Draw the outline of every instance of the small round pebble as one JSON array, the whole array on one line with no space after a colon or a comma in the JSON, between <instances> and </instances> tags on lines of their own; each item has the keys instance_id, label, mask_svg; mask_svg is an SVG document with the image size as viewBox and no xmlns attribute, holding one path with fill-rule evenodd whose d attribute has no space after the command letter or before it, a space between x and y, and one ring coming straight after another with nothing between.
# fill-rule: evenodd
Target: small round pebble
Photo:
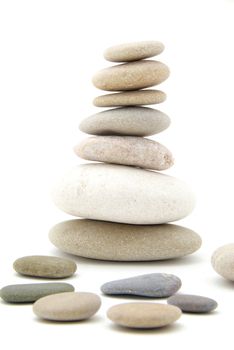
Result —
<instances>
[{"instance_id":1,"label":"small round pebble","mask_svg":"<svg viewBox=\"0 0 234 350\"><path fill-rule=\"evenodd\" d=\"M116 91L135 90L150 87L161 83L166 80L169 76L169 69L164 63L157 61L147 60L143 60L134 62L122 64L106 68L96 73L93 78L93 82L94 86L100 89L110 91Z\"/></svg>"},{"instance_id":2,"label":"small round pebble","mask_svg":"<svg viewBox=\"0 0 234 350\"><path fill-rule=\"evenodd\" d=\"M109 309L107 313L107 317L116 324L124 327L149 329L150 328L157 328L169 325L179 319L181 315L181 310L177 307L165 304L161 304L144 302L135 302L133 303L126 303L113 306Z\"/></svg>"},{"instance_id":3,"label":"small round pebble","mask_svg":"<svg viewBox=\"0 0 234 350\"><path fill-rule=\"evenodd\" d=\"M66 283L35 283L33 284L22 284L10 285L3 287L0 291L0 296L5 302L12 303L27 303L34 302L40 298L52 294L68 292L74 291L74 287L70 284Z\"/></svg>"},{"instance_id":4,"label":"small round pebble","mask_svg":"<svg viewBox=\"0 0 234 350\"><path fill-rule=\"evenodd\" d=\"M172 296L167 300L168 304L176 306L180 308L183 312L194 313L207 313L212 311L217 308L218 305L216 301L212 299L202 296L195 295L181 294L177 294Z\"/></svg>"},{"instance_id":5,"label":"small round pebble","mask_svg":"<svg viewBox=\"0 0 234 350\"><path fill-rule=\"evenodd\" d=\"M166 94L162 91L158 90L146 89L148 90L125 91L126 92L114 93L99 96L94 99L93 104L98 107L107 107L128 106L145 105L158 104L164 102L166 99Z\"/></svg>"},{"instance_id":6,"label":"small round pebble","mask_svg":"<svg viewBox=\"0 0 234 350\"><path fill-rule=\"evenodd\" d=\"M139 42L134 42L122 44L114 46L111 47L105 50L104 54L104 58L109 61L114 62L126 62L139 60L155 56L159 54L164 51L164 44L158 41L141 41Z\"/></svg>"},{"instance_id":7,"label":"small round pebble","mask_svg":"<svg viewBox=\"0 0 234 350\"><path fill-rule=\"evenodd\" d=\"M37 300L33 306L33 310L35 314L39 317L43 319L54 321L78 321L87 319L94 315L99 309L101 305L101 300L99 296L95 294L91 293L83 292L69 292L63 293L50 295Z\"/></svg>"},{"instance_id":8,"label":"small round pebble","mask_svg":"<svg viewBox=\"0 0 234 350\"><path fill-rule=\"evenodd\" d=\"M215 271L220 275L226 279L233 281L234 281L234 243L230 243L220 247L214 252L211 259L211 263Z\"/></svg>"},{"instance_id":9,"label":"small round pebble","mask_svg":"<svg viewBox=\"0 0 234 350\"><path fill-rule=\"evenodd\" d=\"M77 267L74 261L67 259L58 257L50 256L40 256L34 255L36 256L26 256L18 259L14 262L13 267L17 273L28 276L48 278L63 278L71 276L75 273Z\"/></svg>"},{"instance_id":10,"label":"small round pebble","mask_svg":"<svg viewBox=\"0 0 234 350\"><path fill-rule=\"evenodd\" d=\"M114 281L108 282L101 286L101 290L104 294L111 295L135 295L147 297L157 298L161 298L170 296L177 292L181 286L181 280L176 276L171 274L159 273L154 273L150 274L146 274L142 275Z\"/></svg>"}]
</instances>

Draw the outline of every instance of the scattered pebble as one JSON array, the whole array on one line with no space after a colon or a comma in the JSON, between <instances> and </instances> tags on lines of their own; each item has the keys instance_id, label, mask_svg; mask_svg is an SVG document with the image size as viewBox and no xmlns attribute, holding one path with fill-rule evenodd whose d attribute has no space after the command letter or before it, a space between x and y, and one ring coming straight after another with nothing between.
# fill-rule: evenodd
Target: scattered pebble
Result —
<instances>
[{"instance_id":1,"label":"scattered pebble","mask_svg":"<svg viewBox=\"0 0 234 350\"><path fill-rule=\"evenodd\" d=\"M168 304L176 306L180 308L183 312L196 313L207 313L212 311L217 308L218 305L216 301L212 299L202 296L195 295L181 294L177 294L172 296L167 300Z\"/></svg>"},{"instance_id":2,"label":"scattered pebble","mask_svg":"<svg viewBox=\"0 0 234 350\"><path fill-rule=\"evenodd\" d=\"M177 307L165 304L161 304L144 302L135 302L133 303L126 303L113 306L108 310L107 315L109 319L118 325L126 327L135 328L156 328L166 326L174 322L180 318L181 314L181 310Z\"/></svg>"},{"instance_id":3,"label":"scattered pebble","mask_svg":"<svg viewBox=\"0 0 234 350\"><path fill-rule=\"evenodd\" d=\"M108 282L101 286L101 290L104 294L111 295L132 295L148 297L157 298L161 298L170 296L177 292L180 288L182 283L180 279L176 276L171 274L159 273L152 273L124 279Z\"/></svg>"},{"instance_id":4,"label":"scattered pebble","mask_svg":"<svg viewBox=\"0 0 234 350\"><path fill-rule=\"evenodd\" d=\"M18 259L14 262L13 266L16 272L23 275L36 277L51 278L63 278L68 277L74 274L77 268L75 262L69 259L51 256L40 256L34 255L36 256L26 256Z\"/></svg>"},{"instance_id":5,"label":"scattered pebble","mask_svg":"<svg viewBox=\"0 0 234 350\"><path fill-rule=\"evenodd\" d=\"M234 243L230 243L223 246L222 246L215 251L212 256L211 261L213 267L216 272L223 277L229 280L234 281Z\"/></svg>"},{"instance_id":6,"label":"scattered pebble","mask_svg":"<svg viewBox=\"0 0 234 350\"><path fill-rule=\"evenodd\" d=\"M70 284L66 283L35 283L33 284L22 284L10 285L3 287L0 291L0 296L5 302L12 303L27 303L34 302L40 298L52 294L67 292L71 292L74 291L74 287Z\"/></svg>"}]
</instances>

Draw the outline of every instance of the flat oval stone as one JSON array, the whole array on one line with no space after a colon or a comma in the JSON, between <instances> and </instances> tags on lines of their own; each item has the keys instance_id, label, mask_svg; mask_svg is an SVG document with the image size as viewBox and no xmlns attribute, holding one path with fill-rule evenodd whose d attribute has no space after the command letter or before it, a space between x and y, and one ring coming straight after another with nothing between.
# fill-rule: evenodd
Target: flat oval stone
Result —
<instances>
[{"instance_id":1,"label":"flat oval stone","mask_svg":"<svg viewBox=\"0 0 234 350\"><path fill-rule=\"evenodd\" d=\"M164 44L158 41L139 41L141 42L137 42L127 43L119 45L113 46L105 50L104 54L104 58L109 61L114 62L125 62L134 61L155 56L159 54L164 51Z\"/></svg>"},{"instance_id":2,"label":"flat oval stone","mask_svg":"<svg viewBox=\"0 0 234 350\"><path fill-rule=\"evenodd\" d=\"M170 296L177 292L180 288L182 284L180 279L176 276L171 274L159 273L152 273L124 279L112 281L106 283L101 286L101 290L104 294L111 295L134 295L148 297L157 298L161 298Z\"/></svg>"},{"instance_id":3,"label":"flat oval stone","mask_svg":"<svg viewBox=\"0 0 234 350\"><path fill-rule=\"evenodd\" d=\"M195 295L181 294L177 294L172 296L167 300L168 304L176 306L180 308L183 312L196 313L207 313L213 311L218 305L216 301L212 299L206 297Z\"/></svg>"},{"instance_id":4,"label":"flat oval stone","mask_svg":"<svg viewBox=\"0 0 234 350\"><path fill-rule=\"evenodd\" d=\"M68 277L74 274L77 268L75 262L69 259L51 256L40 256L34 255L36 256L26 256L18 259L14 262L13 266L16 272L23 275L30 276L48 278L63 278Z\"/></svg>"},{"instance_id":5,"label":"flat oval stone","mask_svg":"<svg viewBox=\"0 0 234 350\"><path fill-rule=\"evenodd\" d=\"M211 260L212 265L215 271L220 275L226 279L233 281L234 281L234 243L230 243L232 244L227 244L217 249L213 254Z\"/></svg>"},{"instance_id":6,"label":"flat oval stone","mask_svg":"<svg viewBox=\"0 0 234 350\"><path fill-rule=\"evenodd\" d=\"M78 321L90 318L92 316L98 311L101 305L101 300L99 296L95 294L91 293L83 292L68 292L66 293L62 293L50 295L42 298L36 301L33 306L33 310L35 314L39 317L47 320L56 321Z\"/></svg>"},{"instance_id":7,"label":"flat oval stone","mask_svg":"<svg viewBox=\"0 0 234 350\"><path fill-rule=\"evenodd\" d=\"M118 325L126 327L135 328L156 328L166 326L174 322L180 318L181 314L181 310L177 307L171 305L154 303L142 302L127 303L121 304L113 306L109 309L107 313L107 317L112 321Z\"/></svg>"},{"instance_id":8,"label":"flat oval stone","mask_svg":"<svg viewBox=\"0 0 234 350\"><path fill-rule=\"evenodd\" d=\"M181 257L192 253L199 249L201 245L201 239L199 235L190 229L180 226L170 224L160 225L135 225L119 224L110 222L81 219L76 219L59 223L50 229L49 236L50 241L58 248L65 252L83 257L95 259L118 261L146 261L161 260Z\"/></svg>"},{"instance_id":9,"label":"flat oval stone","mask_svg":"<svg viewBox=\"0 0 234 350\"><path fill-rule=\"evenodd\" d=\"M34 283L32 284L22 284L10 285L3 287L0 291L0 295L3 300L9 303L29 303L34 302L39 299L45 296L52 294L67 292L71 292L74 291L74 287L70 284L66 283Z\"/></svg>"},{"instance_id":10,"label":"flat oval stone","mask_svg":"<svg viewBox=\"0 0 234 350\"><path fill-rule=\"evenodd\" d=\"M181 219L186 216L193 210L195 203L194 196L186 184L182 181L173 177L155 172L122 165L100 164L85 164L79 165L70 170L55 186L52 194L54 202L60 209L69 214L90 219L135 224L157 224L169 222Z\"/></svg>"},{"instance_id":11,"label":"flat oval stone","mask_svg":"<svg viewBox=\"0 0 234 350\"><path fill-rule=\"evenodd\" d=\"M81 158L88 160L98 161L101 162L118 164L134 166L148 169L161 170L165 170L169 168L173 165L173 157L170 151L164 146L158 142L140 137L128 136L93 136L85 139L76 146L74 148L75 153Z\"/></svg>"},{"instance_id":12,"label":"flat oval stone","mask_svg":"<svg viewBox=\"0 0 234 350\"><path fill-rule=\"evenodd\" d=\"M170 123L170 119L167 115L160 111L151 108L141 107L127 107L123 108L117 108L104 111L93 115L85 119L81 122L79 127L81 131L88 134L99 135L113 135L136 136L148 136L156 134L161 132L169 127Z\"/></svg>"},{"instance_id":13,"label":"flat oval stone","mask_svg":"<svg viewBox=\"0 0 234 350\"><path fill-rule=\"evenodd\" d=\"M169 76L169 68L163 63L158 61L146 60L122 64L111 67L106 68L96 73L93 78L93 82L94 86L100 89L110 91L133 90L145 88L153 86L161 83L166 80Z\"/></svg>"},{"instance_id":14,"label":"flat oval stone","mask_svg":"<svg viewBox=\"0 0 234 350\"><path fill-rule=\"evenodd\" d=\"M161 103L165 101L166 99L166 95L163 91L157 90L152 90L148 89L146 90L128 91L117 93L113 93L100 96L97 97L93 100L93 104L98 107L106 107L125 106L148 105Z\"/></svg>"}]
</instances>

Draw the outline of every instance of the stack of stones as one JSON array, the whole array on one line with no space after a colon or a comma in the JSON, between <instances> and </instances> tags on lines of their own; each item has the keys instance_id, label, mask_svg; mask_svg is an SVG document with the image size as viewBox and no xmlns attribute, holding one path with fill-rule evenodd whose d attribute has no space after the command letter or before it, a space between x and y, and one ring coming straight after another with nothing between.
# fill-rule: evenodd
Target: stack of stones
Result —
<instances>
[{"instance_id":1,"label":"stack of stones","mask_svg":"<svg viewBox=\"0 0 234 350\"><path fill-rule=\"evenodd\" d=\"M53 197L55 203L62 211L80 218L60 223L52 228L49 235L52 243L65 252L88 258L121 261L137 261L158 260L182 257L196 251L201 246L201 239L199 235L187 228L167 223L184 218L193 210L195 201L193 194L184 182L171 176L160 173L173 165L172 153L163 145L146 137L162 132L170 125L170 118L161 111L142 106L164 102L166 96L164 92L148 88L161 83L169 77L169 69L164 63L147 59L161 53L164 48L162 43L155 41L147 41L116 46L106 49L104 56L107 60L115 62L125 62L99 71L93 78L94 86L100 89L115 92L95 98L94 105L100 107L118 107L102 111L83 120L80 125L80 130L88 134L95 135L87 138L75 147L75 152L80 158L97 162L78 165L67 173L54 188Z\"/></svg>"}]
</instances>

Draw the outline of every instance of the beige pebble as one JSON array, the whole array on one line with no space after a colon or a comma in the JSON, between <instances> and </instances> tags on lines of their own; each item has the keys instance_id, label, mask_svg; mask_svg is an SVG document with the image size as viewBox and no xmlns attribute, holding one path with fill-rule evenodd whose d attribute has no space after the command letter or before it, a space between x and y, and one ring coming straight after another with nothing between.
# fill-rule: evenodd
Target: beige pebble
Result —
<instances>
[{"instance_id":1,"label":"beige pebble","mask_svg":"<svg viewBox=\"0 0 234 350\"><path fill-rule=\"evenodd\" d=\"M104 90L110 91L133 90L145 88L153 86L161 83L168 78L169 74L169 69L164 63L157 61L147 60L143 60L134 62L122 64L106 68L96 73L93 78L93 84L98 88Z\"/></svg>"},{"instance_id":2,"label":"beige pebble","mask_svg":"<svg viewBox=\"0 0 234 350\"><path fill-rule=\"evenodd\" d=\"M80 157L87 160L97 161L117 164L134 166L148 169L161 170L165 170L169 168L173 165L173 158L171 152L163 145L155 141L141 137L127 136L93 136L85 139L74 148L75 153Z\"/></svg>"},{"instance_id":3,"label":"beige pebble","mask_svg":"<svg viewBox=\"0 0 234 350\"><path fill-rule=\"evenodd\" d=\"M119 304L111 307L107 312L107 317L112 321L118 325L126 327L135 328L157 328L166 326L174 322L180 318L182 312L178 307L170 305L156 303L144 302L133 302L129 303Z\"/></svg>"},{"instance_id":4,"label":"beige pebble","mask_svg":"<svg viewBox=\"0 0 234 350\"><path fill-rule=\"evenodd\" d=\"M99 309L101 305L101 300L99 296L95 294L91 293L83 292L66 292L64 293L55 294L44 297L35 302L33 306L33 310L36 315L40 318L53 321L77 321L87 319L94 315Z\"/></svg>"},{"instance_id":5,"label":"beige pebble","mask_svg":"<svg viewBox=\"0 0 234 350\"><path fill-rule=\"evenodd\" d=\"M201 239L199 235L193 231L185 227L170 224L158 225L131 225L102 221L82 219L76 219L59 223L50 229L49 236L50 241L58 248L67 253L76 255L88 258L115 261L145 261L162 260L176 258L191 254L200 248L201 244Z\"/></svg>"},{"instance_id":6,"label":"beige pebble","mask_svg":"<svg viewBox=\"0 0 234 350\"><path fill-rule=\"evenodd\" d=\"M211 260L212 265L215 271L220 275L225 278L229 280L234 281L234 243L230 243L220 247L213 253Z\"/></svg>"},{"instance_id":7,"label":"beige pebble","mask_svg":"<svg viewBox=\"0 0 234 350\"><path fill-rule=\"evenodd\" d=\"M111 47L105 50L104 54L104 58L109 61L114 62L125 62L134 61L151 57L155 56L159 54L164 51L164 46L161 42L157 41L142 41L140 42L135 42L122 44L114 46Z\"/></svg>"},{"instance_id":8,"label":"beige pebble","mask_svg":"<svg viewBox=\"0 0 234 350\"><path fill-rule=\"evenodd\" d=\"M164 102L166 99L166 95L163 91L157 90L148 89L144 90L128 91L103 95L97 97L93 100L93 104L98 107L107 107L128 106L145 105L158 104Z\"/></svg>"}]
</instances>

